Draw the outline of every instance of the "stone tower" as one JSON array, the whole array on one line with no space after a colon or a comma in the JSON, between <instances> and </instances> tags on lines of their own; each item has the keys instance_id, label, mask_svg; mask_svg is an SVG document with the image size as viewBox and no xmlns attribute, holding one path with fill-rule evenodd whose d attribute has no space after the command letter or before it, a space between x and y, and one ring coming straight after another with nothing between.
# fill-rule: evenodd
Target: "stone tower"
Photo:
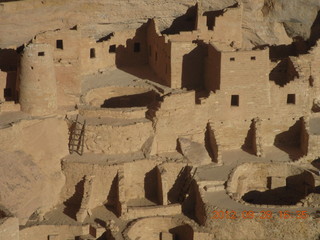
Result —
<instances>
[{"instance_id":1,"label":"stone tower","mask_svg":"<svg viewBox=\"0 0 320 240\"><path fill-rule=\"evenodd\" d=\"M48 44L28 44L25 48L22 54L20 62L20 69L19 73L20 85L19 100L22 111L35 116L42 116L51 114L55 112L57 108L57 88L53 58L53 47Z\"/></svg>"}]
</instances>

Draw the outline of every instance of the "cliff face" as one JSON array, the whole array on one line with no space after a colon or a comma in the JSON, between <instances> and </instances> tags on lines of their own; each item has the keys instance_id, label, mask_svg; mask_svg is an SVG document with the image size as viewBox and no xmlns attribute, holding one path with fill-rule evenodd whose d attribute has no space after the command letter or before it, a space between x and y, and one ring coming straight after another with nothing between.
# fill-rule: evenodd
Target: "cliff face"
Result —
<instances>
[{"instance_id":1,"label":"cliff face","mask_svg":"<svg viewBox=\"0 0 320 240\"><path fill-rule=\"evenodd\" d=\"M97 24L93 29L87 28L93 34L100 34L127 28L136 28L143 23L149 18L158 18L160 23L160 29L164 29L170 25L174 19L186 13L188 9L193 6L196 2L195 0L120 0L116 1L106 0L71 0L67 1L59 0L26 0L14 2L4 3L0 6L0 47L18 46L28 41L39 32L78 25ZM292 37L300 36L306 39L310 36L311 30L320 8L320 2L317 0L285 0L242 0L244 8L243 25L243 30L245 47L250 47L254 45L273 44L287 44L291 42ZM205 11L211 11L220 10L233 5L239 0L203 0L202 4Z\"/></svg>"}]
</instances>

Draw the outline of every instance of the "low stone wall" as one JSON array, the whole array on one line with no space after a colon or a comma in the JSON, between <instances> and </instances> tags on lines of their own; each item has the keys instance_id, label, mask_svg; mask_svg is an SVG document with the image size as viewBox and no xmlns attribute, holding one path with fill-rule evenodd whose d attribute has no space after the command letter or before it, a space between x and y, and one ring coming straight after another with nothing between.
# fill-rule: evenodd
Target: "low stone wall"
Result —
<instances>
[{"instance_id":1,"label":"low stone wall","mask_svg":"<svg viewBox=\"0 0 320 240\"><path fill-rule=\"evenodd\" d=\"M159 216L165 216L176 215L181 214L181 205L179 204L170 204L172 205L160 206L140 207L128 207L127 212L124 216L125 219L136 219L144 217Z\"/></svg>"},{"instance_id":2,"label":"low stone wall","mask_svg":"<svg viewBox=\"0 0 320 240\"><path fill-rule=\"evenodd\" d=\"M89 226L87 225L82 226L82 225L77 226L67 225L37 225L39 226L34 226L26 228L20 231L20 239L18 240L37 240L54 239L58 239L73 240L77 236L88 234L89 234ZM11 240L11 238L7 238L9 239Z\"/></svg>"}]
</instances>

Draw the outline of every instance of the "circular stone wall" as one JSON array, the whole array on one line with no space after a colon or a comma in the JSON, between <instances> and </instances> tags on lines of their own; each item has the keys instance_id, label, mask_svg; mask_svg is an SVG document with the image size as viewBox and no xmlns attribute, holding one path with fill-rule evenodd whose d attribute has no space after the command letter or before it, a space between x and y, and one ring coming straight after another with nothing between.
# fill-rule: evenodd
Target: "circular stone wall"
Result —
<instances>
[{"instance_id":1,"label":"circular stone wall","mask_svg":"<svg viewBox=\"0 0 320 240\"><path fill-rule=\"evenodd\" d=\"M236 200L242 200L248 203L263 205L295 205L303 199L310 193L314 192L315 186L314 176L310 172L292 165L283 163L246 163L241 165L234 170L228 182L227 192Z\"/></svg>"},{"instance_id":2,"label":"circular stone wall","mask_svg":"<svg viewBox=\"0 0 320 240\"><path fill-rule=\"evenodd\" d=\"M135 239L144 240L149 240L174 239L193 240L194 232L191 226L185 223L180 219L169 217L152 217L148 218L144 218L134 222L128 227L124 233L125 240L137 240Z\"/></svg>"},{"instance_id":3,"label":"circular stone wall","mask_svg":"<svg viewBox=\"0 0 320 240\"><path fill-rule=\"evenodd\" d=\"M155 101L157 94L154 90L146 88L130 87L123 87L111 86L109 87L99 88L90 90L85 97L85 102L89 105L94 107L113 108L121 108L140 107L147 106Z\"/></svg>"}]
</instances>

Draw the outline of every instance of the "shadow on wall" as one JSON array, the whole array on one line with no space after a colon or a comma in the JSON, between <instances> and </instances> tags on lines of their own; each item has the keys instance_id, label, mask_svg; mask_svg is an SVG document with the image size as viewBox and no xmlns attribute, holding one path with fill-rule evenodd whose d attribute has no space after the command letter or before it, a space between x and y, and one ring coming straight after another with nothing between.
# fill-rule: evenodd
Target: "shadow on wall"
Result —
<instances>
[{"instance_id":1,"label":"shadow on wall","mask_svg":"<svg viewBox=\"0 0 320 240\"><path fill-rule=\"evenodd\" d=\"M200 42L199 42L197 47L194 49L189 53L183 56L182 77L182 86L183 88L187 88L189 90L200 89L204 89L204 63L205 57L207 54L207 49L206 45Z\"/></svg>"},{"instance_id":2,"label":"shadow on wall","mask_svg":"<svg viewBox=\"0 0 320 240\"><path fill-rule=\"evenodd\" d=\"M247 133L247 135L244 141L244 143L241 147L242 150L250 154L255 154L253 150L254 133L254 122L252 121L249 129Z\"/></svg>"},{"instance_id":3,"label":"shadow on wall","mask_svg":"<svg viewBox=\"0 0 320 240\"><path fill-rule=\"evenodd\" d=\"M203 16L206 16L207 20L207 24L208 30L214 30L215 22L217 17L222 16L224 12L224 10L220 10L216 11L210 11L204 12Z\"/></svg>"},{"instance_id":4,"label":"shadow on wall","mask_svg":"<svg viewBox=\"0 0 320 240\"><path fill-rule=\"evenodd\" d=\"M155 167L150 171L145 174L144 183L145 194L145 198L157 204L159 204L158 191L158 187L157 168Z\"/></svg>"},{"instance_id":5,"label":"shadow on wall","mask_svg":"<svg viewBox=\"0 0 320 240\"><path fill-rule=\"evenodd\" d=\"M266 191L262 192L255 190L247 193L243 195L242 199L247 202L253 204L272 205L294 205L303 199L309 194L315 191L315 184L313 176L308 172L304 172L298 175L290 176L286 177L286 186L279 187L274 189L270 189Z\"/></svg>"},{"instance_id":6,"label":"shadow on wall","mask_svg":"<svg viewBox=\"0 0 320 240\"><path fill-rule=\"evenodd\" d=\"M120 45L117 47L115 51L116 55L116 66L121 69L123 67L129 66L133 66L146 65L148 62L147 38L147 23L144 23L141 27L136 30L135 35L132 39L127 39L126 44L126 46Z\"/></svg>"},{"instance_id":7,"label":"shadow on wall","mask_svg":"<svg viewBox=\"0 0 320 240\"><path fill-rule=\"evenodd\" d=\"M117 216L119 217L119 213L117 211L116 207L119 201L118 194L118 188L119 190L118 181L118 175L116 175L113 180L108 194L107 199L104 205L108 210L112 212Z\"/></svg>"},{"instance_id":8,"label":"shadow on wall","mask_svg":"<svg viewBox=\"0 0 320 240\"><path fill-rule=\"evenodd\" d=\"M170 233L174 236L174 240L193 240L194 238L194 233L192 227L188 225L180 225L182 226L178 226L169 230L169 234Z\"/></svg>"},{"instance_id":9,"label":"shadow on wall","mask_svg":"<svg viewBox=\"0 0 320 240\"><path fill-rule=\"evenodd\" d=\"M319 38L320 38L320 11L319 11L315 20L312 26L311 27L311 31L309 39L307 41L309 45L310 48L314 46Z\"/></svg>"},{"instance_id":10,"label":"shadow on wall","mask_svg":"<svg viewBox=\"0 0 320 240\"><path fill-rule=\"evenodd\" d=\"M63 212L70 217L74 219L76 219L76 214L79 210L81 205L81 203L84 193L84 187L85 179L83 178L82 180L75 185L75 191L73 195L69 199L64 202L65 208Z\"/></svg>"},{"instance_id":11,"label":"shadow on wall","mask_svg":"<svg viewBox=\"0 0 320 240\"><path fill-rule=\"evenodd\" d=\"M293 69L292 63L288 58L284 58L286 59L281 60L271 71L269 75L269 79L274 82L281 87L284 87L286 84L295 79L295 77L299 77L298 76L297 72Z\"/></svg>"},{"instance_id":12,"label":"shadow on wall","mask_svg":"<svg viewBox=\"0 0 320 240\"><path fill-rule=\"evenodd\" d=\"M173 34L177 34L182 31L192 31L195 29L197 12L197 8L196 6L192 6L187 10L185 14L175 19L170 27L162 31L161 34L165 34L169 35Z\"/></svg>"},{"instance_id":13,"label":"shadow on wall","mask_svg":"<svg viewBox=\"0 0 320 240\"><path fill-rule=\"evenodd\" d=\"M101 105L102 108L122 108L141 107L145 107L153 103L156 99L156 93L153 91L149 91L149 92L137 94L120 96L116 97L113 97L104 101L104 104Z\"/></svg>"},{"instance_id":14,"label":"shadow on wall","mask_svg":"<svg viewBox=\"0 0 320 240\"><path fill-rule=\"evenodd\" d=\"M303 156L303 153L300 146L301 146L301 120L297 120L295 124L288 129L288 130L277 135L276 136L274 142L274 146L287 153L289 156L291 160L296 160Z\"/></svg>"},{"instance_id":15,"label":"shadow on wall","mask_svg":"<svg viewBox=\"0 0 320 240\"><path fill-rule=\"evenodd\" d=\"M172 187L168 192L168 199L170 203L178 203L179 201L179 195L183 187L183 183L190 173L191 169L187 167L185 167L181 169Z\"/></svg>"},{"instance_id":16,"label":"shadow on wall","mask_svg":"<svg viewBox=\"0 0 320 240\"><path fill-rule=\"evenodd\" d=\"M17 73L16 71L10 71L12 72L7 72L6 83L5 89L3 89L4 93L4 97L6 101L15 101L17 102L19 98L18 95L18 93L16 89L16 85Z\"/></svg>"},{"instance_id":17,"label":"shadow on wall","mask_svg":"<svg viewBox=\"0 0 320 240\"><path fill-rule=\"evenodd\" d=\"M17 70L18 58L18 54L15 50L11 49L0 49L0 70L6 72L11 71L15 71Z\"/></svg>"}]
</instances>

